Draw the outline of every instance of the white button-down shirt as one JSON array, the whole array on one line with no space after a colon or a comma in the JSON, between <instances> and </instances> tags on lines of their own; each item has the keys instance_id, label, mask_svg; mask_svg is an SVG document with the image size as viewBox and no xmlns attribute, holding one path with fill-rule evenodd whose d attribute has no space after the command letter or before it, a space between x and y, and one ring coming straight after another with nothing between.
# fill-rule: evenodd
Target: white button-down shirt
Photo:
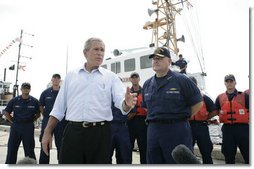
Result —
<instances>
[{"instance_id":1,"label":"white button-down shirt","mask_svg":"<svg viewBox=\"0 0 254 169\"><path fill-rule=\"evenodd\" d=\"M88 72L82 65L82 67L70 72L67 74L63 84L61 87L50 115L56 117L60 122L64 117L66 111L66 120L79 122L81 121L94 122L105 121L110 121L113 119L111 107L112 99L115 104L115 106L121 110L123 114L128 114L122 108L123 103L125 95L125 87L119 78L116 74L108 70L101 67L90 72Z\"/></svg>"}]
</instances>

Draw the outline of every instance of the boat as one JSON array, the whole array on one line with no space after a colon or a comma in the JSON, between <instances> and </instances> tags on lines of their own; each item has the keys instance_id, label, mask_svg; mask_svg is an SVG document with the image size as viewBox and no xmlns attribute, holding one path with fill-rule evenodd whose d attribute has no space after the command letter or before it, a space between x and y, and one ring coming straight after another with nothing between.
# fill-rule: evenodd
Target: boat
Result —
<instances>
[{"instance_id":1,"label":"boat","mask_svg":"<svg viewBox=\"0 0 254 169\"><path fill-rule=\"evenodd\" d=\"M13 93L10 92L10 88L11 82L1 81L0 82L0 124L4 124L9 125L10 123L6 120L5 119L4 114L4 110L8 103L13 97Z\"/></svg>"},{"instance_id":2,"label":"boat","mask_svg":"<svg viewBox=\"0 0 254 169\"><path fill-rule=\"evenodd\" d=\"M170 51L172 62L178 61L179 52L178 43L183 43L186 39L184 35L181 35L180 38L177 38L176 31L176 15L180 15L183 10L187 10L192 7L193 7L188 0L158 0L156 1L152 1L152 4L157 8L152 10L148 8L148 13L151 17L155 12L156 16L153 22L149 21L144 24L143 29L148 30L152 30L152 40L148 47L141 47L129 49L120 50L116 49L112 51L112 56L106 58L101 66L105 68L110 70L118 75L126 86L131 86L130 77L131 73L135 72L139 73L140 77L140 85L142 86L146 80L153 76L155 73L152 68L152 59L149 59L149 57L154 51L158 47L166 47ZM202 55L202 47L200 52L195 53L202 56L196 56L200 66L200 71L194 72L187 72L187 77L194 76L197 80L198 86L202 92L209 96L206 91L205 79L206 75L203 56ZM215 124L216 123L209 125L211 139L214 144L221 144L222 140L222 135L220 130L221 126L219 123ZM174 71L180 72L179 67L175 65L171 65L170 69ZM219 120L215 116L212 120Z\"/></svg>"},{"instance_id":3,"label":"boat","mask_svg":"<svg viewBox=\"0 0 254 169\"><path fill-rule=\"evenodd\" d=\"M112 55L104 60L102 67L103 67L112 71L118 75L126 86L131 86L131 83L129 79L131 73L138 72L140 76L140 85L143 85L144 82L153 75L155 74L152 68L152 61L149 57L154 51L158 47L166 47L170 51L171 55L172 63L178 60L179 52L178 43L185 42L185 36L181 34L180 38L177 38L176 29L176 16L181 14L181 11L186 10L192 6L188 0L159 0L155 1L151 1L153 6L154 4L155 8L154 10L148 9L148 13L151 17L154 14L156 14L154 21L147 21L143 27L144 30L152 30L152 40L148 47L142 47L130 49L116 49L112 51ZM204 67L204 63L201 63L201 72L187 72L187 76L193 76L197 79L199 88L205 92L205 79L206 73ZM179 67L171 64L170 69L174 71L180 71ZM198 59L200 63L200 59Z\"/></svg>"}]
</instances>

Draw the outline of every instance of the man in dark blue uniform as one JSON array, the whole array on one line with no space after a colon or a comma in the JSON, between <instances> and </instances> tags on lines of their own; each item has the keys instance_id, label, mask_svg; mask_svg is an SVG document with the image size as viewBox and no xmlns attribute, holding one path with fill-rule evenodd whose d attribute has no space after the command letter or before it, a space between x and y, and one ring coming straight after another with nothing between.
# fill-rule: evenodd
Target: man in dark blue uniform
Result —
<instances>
[{"instance_id":1,"label":"man in dark blue uniform","mask_svg":"<svg viewBox=\"0 0 254 169\"><path fill-rule=\"evenodd\" d=\"M182 73L186 74L187 64L186 60L183 58L182 54L179 54L179 60L178 60L174 63L171 65L175 65L179 67L180 69L180 73Z\"/></svg>"},{"instance_id":2,"label":"man in dark blue uniform","mask_svg":"<svg viewBox=\"0 0 254 169\"><path fill-rule=\"evenodd\" d=\"M40 108L39 101L35 98L34 97L29 95L31 89L31 85L28 83L23 83L21 87L21 90L22 94L10 100L6 108L5 109L5 115L8 121L10 121L12 124L10 129L10 133L8 143L8 148L7 153L6 164L16 164L17 159L17 155L20 144L22 140L25 156L25 157L29 157L34 159L36 160L34 149L35 148L34 133L34 121L36 121L40 116Z\"/></svg>"},{"instance_id":3,"label":"man in dark blue uniform","mask_svg":"<svg viewBox=\"0 0 254 169\"><path fill-rule=\"evenodd\" d=\"M152 62L153 70L157 73L145 82L143 88L143 107L146 107L148 112L147 117L148 126L147 133L147 160L148 164L175 164L175 162L171 155L172 151L178 144L183 144L193 151L191 128L188 119L191 115L196 113L202 105L202 97L198 88L188 77L180 73L171 71L169 68L171 61L170 52L165 48L161 47L156 49L154 53L148 58L153 58Z\"/></svg>"},{"instance_id":4,"label":"man in dark blue uniform","mask_svg":"<svg viewBox=\"0 0 254 169\"><path fill-rule=\"evenodd\" d=\"M191 116L190 120L189 120L191 127L192 131L193 145L194 146L196 142L197 144L200 152L202 156L202 160L203 164L213 164L213 162L211 154L213 149L213 145L210 137L208 125L208 120L217 115L219 113L218 112L214 103L211 99L211 98L204 94L202 94L203 100L203 105L201 108L195 115ZM193 76L188 77L197 85L197 81L195 77Z\"/></svg>"},{"instance_id":5,"label":"man in dark blue uniform","mask_svg":"<svg viewBox=\"0 0 254 169\"><path fill-rule=\"evenodd\" d=\"M51 81L52 83L52 87L50 87L42 92L42 93L39 100L43 109L43 118L42 122L40 138L40 143L43 136L44 130L48 122L49 117L49 113L50 113L52 109L59 90L60 88L61 76L58 74L53 74ZM62 120L60 123L59 122L53 132L55 140L55 144L57 149L57 158L58 160L61 145L61 141L63 132L65 125L65 120ZM43 151L41 147L39 162L39 164L49 164L49 162L50 156L47 156Z\"/></svg>"},{"instance_id":6,"label":"man in dark blue uniform","mask_svg":"<svg viewBox=\"0 0 254 169\"><path fill-rule=\"evenodd\" d=\"M130 75L130 80L132 84L131 91L133 93L137 93L137 96L138 100L136 105L135 106L128 115L128 125L130 137L131 144L131 148L133 151L135 140L137 140L137 144L139 149L140 157L140 163L142 164L146 164L147 162L146 158L147 140L147 126L146 121L147 111L146 109L141 107L142 99L142 89L140 85L139 86L140 77L138 73L135 72Z\"/></svg>"},{"instance_id":7,"label":"man in dark blue uniform","mask_svg":"<svg viewBox=\"0 0 254 169\"><path fill-rule=\"evenodd\" d=\"M131 154L132 156L130 141L129 133L127 123L127 115L123 115L121 112L121 110L115 107L113 103L112 102L112 106L113 120L110 122L111 126L112 143L111 154L111 158L110 163L112 163L112 157L115 149L115 153L116 163L119 164L131 164Z\"/></svg>"}]
</instances>

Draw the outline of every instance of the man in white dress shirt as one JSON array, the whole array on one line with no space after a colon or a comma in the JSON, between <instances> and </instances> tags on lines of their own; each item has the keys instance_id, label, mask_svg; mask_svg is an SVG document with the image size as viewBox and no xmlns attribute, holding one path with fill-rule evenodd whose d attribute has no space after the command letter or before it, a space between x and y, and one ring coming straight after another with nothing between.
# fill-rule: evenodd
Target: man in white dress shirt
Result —
<instances>
[{"instance_id":1,"label":"man in white dress shirt","mask_svg":"<svg viewBox=\"0 0 254 169\"><path fill-rule=\"evenodd\" d=\"M115 104L114 106L120 109L123 114L127 114L137 101L136 95L130 93L130 89L128 86L125 93L125 87L116 74L99 66L103 63L105 48L105 44L100 38L91 38L86 41L83 52L87 62L77 69L68 73L60 90L57 97L53 108L50 114L49 121L45 129L42 141L43 150L47 155L52 146L52 132L57 123L62 120L64 116L68 122L63 135L59 163L64 164L104 164L109 162L111 144L111 135L109 123L113 118L111 107L112 99Z\"/></svg>"}]
</instances>

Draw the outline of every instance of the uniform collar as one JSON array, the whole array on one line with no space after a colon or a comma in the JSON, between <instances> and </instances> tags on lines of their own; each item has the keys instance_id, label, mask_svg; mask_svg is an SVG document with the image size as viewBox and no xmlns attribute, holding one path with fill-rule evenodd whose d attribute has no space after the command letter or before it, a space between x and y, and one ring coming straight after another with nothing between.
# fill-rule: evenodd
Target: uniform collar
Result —
<instances>
[{"instance_id":1,"label":"uniform collar","mask_svg":"<svg viewBox=\"0 0 254 169\"><path fill-rule=\"evenodd\" d=\"M166 76L165 78L164 76L165 80L163 82L160 87L161 87L168 83L168 82L172 77L173 76L173 72L170 70L169 70ZM156 80L156 76L155 74L152 78L152 83L154 87L158 87Z\"/></svg>"}]
</instances>

